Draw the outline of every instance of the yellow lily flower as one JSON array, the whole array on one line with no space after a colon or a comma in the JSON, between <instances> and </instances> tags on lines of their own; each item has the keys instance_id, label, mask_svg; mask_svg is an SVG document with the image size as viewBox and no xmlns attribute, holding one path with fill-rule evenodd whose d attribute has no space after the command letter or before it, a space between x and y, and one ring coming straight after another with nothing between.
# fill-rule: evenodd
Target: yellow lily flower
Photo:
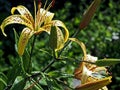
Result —
<instances>
[{"instance_id":1,"label":"yellow lily flower","mask_svg":"<svg viewBox=\"0 0 120 90\"><path fill-rule=\"evenodd\" d=\"M76 76L74 77L80 80L81 80L81 84L78 89L78 87L77 86L77 90L83 90L81 89L85 90L89 90L87 89L92 90L97 90L101 88L103 89L101 90L107 90L106 84L107 86L111 81L111 77L108 79L107 80L105 79L106 77L108 74L107 69L104 67L99 67L93 64L82 62L81 62L79 66L75 71L74 75ZM84 60L85 61L93 63L97 61L97 57L92 56L88 54L88 56L87 54ZM104 82L104 79L106 82L107 83L103 83L101 82ZM100 82L101 84L101 85L100 87Z\"/></svg>"},{"instance_id":2,"label":"yellow lily flower","mask_svg":"<svg viewBox=\"0 0 120 90\"><path fill-rule=\"evenodd\" d=\"M48 33L49 35L50 33L50 31L52 26L59 27L63 28L65 31L64 39L64 43L68 40L69 34L68 30L64 24L64 23L59 20L52 20L54 16L54 13L52 13L48 11L52 5L52 1L46 9L45 8L41 8L41 4L40 2L38 6L38 10L37 13L35 8L35 19L33 19L32 15L27 8L21 5L17 6L18 7L13 7L11 10L12 15L7 17L2 23L0 27L4 36L7 36L4 31L4 29L7 25L14 24L21 24L26 26L22 31L19 39L18 46L18 53L20 56L23 55L26 44L27 46L28 41L33 35L37 35L44 31ZM18 10L19 14L14 14L16 10L17 12Z\"/></svg>"},{"instance_id":3,"label":"yellow lily flower","mask_svg":"<svg viewBox=\"0 0 120 90\"><path fill-rule=\"evenodd\" d=\"M81 82L81 84L74 89L79 90L99 90L97 89L102 90L100 89L105 90L107 90L106 84L107 86L111 81L112 76L111 78L111 76L107 78L106 77L108 74L107 69L104 67L99 67L96 65L90 63L95 63L98 59L99 58L90 55L86 53L86 48L83 42L82 42L75 38L69 38L69 40L73 41L80 45L81 48L83 52L83 61L80 63L78 68L76 69L75 70L74 74L76 79L80 80ZM100 84L101 82L101 86Z\"/></svg>"}]
</instances>

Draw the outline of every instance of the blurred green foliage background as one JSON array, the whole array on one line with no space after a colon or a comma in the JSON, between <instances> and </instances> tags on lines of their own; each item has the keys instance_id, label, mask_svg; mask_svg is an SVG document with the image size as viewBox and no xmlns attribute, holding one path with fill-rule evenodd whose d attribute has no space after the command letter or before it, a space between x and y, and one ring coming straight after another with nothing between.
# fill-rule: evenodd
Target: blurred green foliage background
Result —
<instances>
[{"instance_id":1,"label":"blurred green foliage background","mask_svg":"<svg viewBox=\"0 0 120 90\"><path fill-rule=\"evenodd\" d=\"M102 0L102 2L94 17L88 26L83 30L82 30L78 36L79 39L84 42L86 46L88 51L87 52L95 56L99 57L99 59L106 58L120 58L120 4L119 6L120 2L119 0ZM55 13L55 15L54 19L58 19L64 22L69 30L70 32L70 37L74 32L75 30L79 29L79 24L83 14L92 1L93 0L56 0L54 7L50 9L51 11ZM1 32L0 33L0 72L2 72L7 75L9 69L11 69L11 68L18 59L18 56L15 50L15 42L13 30L13 27L17 30L15 31L21 32L22 25L20 28L19 25L15 26L14 25L12 26L7 26L6 30L4 31L8 34L7 38L3 36ZM51 57L48 52L49 52L48 41L48 36L43 34L37 38L37 42L35 48L33 57L33 68L34 70L38 70L42 69L45 65L47 65ZM0 24L4 18L11 14L10 11L13 6L16 6L20 4L25 5L32 13L33 11L33 1L31 0L0 0ZM109 86L109 90L118 90L120 87L120 64L116 65L108 68L113 77L112 82ZM64 51L63 55L66 53L67 56L76 58L81 56L81 52L76 44L73 45L74 49L69 45L67 50L65 51ZM68 62L62 62L58 64L54 64L51 69L52 70L60 69L62 72L61 68L65 66L64 71L71 72L72 72L73 68L73 67L70 66L74 64L74 62L67 64L66 63Z\"/></svg>"}]
</instances>

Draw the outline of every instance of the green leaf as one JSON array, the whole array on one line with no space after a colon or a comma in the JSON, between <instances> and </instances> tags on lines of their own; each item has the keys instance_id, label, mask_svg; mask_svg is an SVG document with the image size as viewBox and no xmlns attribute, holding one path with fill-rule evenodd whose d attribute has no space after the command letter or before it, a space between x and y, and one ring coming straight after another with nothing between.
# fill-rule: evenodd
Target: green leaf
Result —
<instances>
[{"instance_id":1,"label":"green leaf","mask_svg":"<svg viewBox=\"0 0 120 90\"><path fill-rule=\"evenodd\" d=\"M56 78L60 76L61 74L61 72L57 71L51 71L47 74L51 77L55 77L53 78L57 77Z\"/></svg>"},{"instance_id":2,"label":"green leaf","mask_svg":"<svg viewBox=\"0 0 120 90\"><path fill-rule=\"evenodd\" d=\"M8 83L13 83L17 76L24 75L23 70L22 72L21 64L20 63L16 63L12 68L13 69L9 70L7 77L8 75Z\"/></svg>"},{"instance_id":3,"label":"green leaf","mask_svg":"<svg viewBox=\"0 0 120 90\"><path fill-rule=\"evenodd\" d=\"M98 60L94 63L98 66L107 66L114 65L120 63L120 59L100 59L102 60Z\"/></svg>"},{"instance_id":4,"label":"green leaf","mask_svg":"<svg viewBox=\"0 0 120 90\"><path fill-rule=\"evenodd\" d=\"M26 54L23 54L21 62L22 62L22 65L25 71L25 72L30 73L32 68L32 62L30 60L30 56L27 50L26 49L24 53Z\"/></svg>"},{"instance_id":5,"label":"green leaf","mask_svg":"<svg viewBox=\"0 0 120 90\"><path fill-rule=\"evenodd\" d=\"M13 85L10 90L23 90L26 84L26 82L22 76L17 76L17 77L14 82Z\"/></svg>"},{"instance_id":6,"label":"green leaf","mask_svg":"<svg viewBox=\"0 0 120 90\"><path fill-rule=\"evenodd\" d=\"M51 90L63 90L62 86L59 84L58 84L56 80L50 78L46 78L48 88Z\"/></svg>"},{"instance_id":7,"label":"green leaf","mask_svg":"<svg viewBox=\"0 0 120 90\"><path fill-rule=\"evenodd\" d=\"M16 53L18 50L18 49L17 45L19 40L19 36L15 29L13 29L14 31L15 43L15 47Z\"/></svg>"},{"instance_id":8,"label":"green leaf","mask_svg":"<svg viewBox=\"0 0 120 90\"><path fill-rule=\"evenodd\" d=\"M7 86L7 79L6 75L0 72L0 90L3 90L4 87Z\"/></svg>"}]
</instances>

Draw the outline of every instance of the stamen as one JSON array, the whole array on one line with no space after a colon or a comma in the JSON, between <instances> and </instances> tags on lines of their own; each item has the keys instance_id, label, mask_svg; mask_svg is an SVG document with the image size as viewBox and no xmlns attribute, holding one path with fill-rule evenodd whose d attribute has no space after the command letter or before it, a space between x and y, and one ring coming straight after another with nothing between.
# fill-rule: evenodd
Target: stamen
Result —
<instances>
[{"instance_id":1,"label":"stamen","mask_svg":"<svg viewBox=\"0 0 120 90\"><path fill-rule=\"evenodd\" d=\"M47 4L48 0L46 0L45 4L43 8L45 9Z\"/></svg>"},{"instance_id":2,"label":"stamen","mask_svg":"<svg viewBox=\"0 0 120 90\"><path fill-rule=\"evenodd\" d=\"M42 19L43 18L46 19L44 18L50 8L52 7L52 2L51 2L46 9L44 15L42 16L45 16L40 18ZM46 6L48 0L46 0L46 2L44 6L44 10ZM44 12L44 11L43 10L43 12ZM43 21L44 21L44 20L43 19Z\"/></svg>"},{"instance_id":3,"label":"stamen","mask_svg":"<svg viewBox=\"0 0 120 90\"><path fill-rule=\"evenodd\" d=\"M40 9L42 5L41 0L38 0L38 11Z\"/></svg>"},{"instance_id":4,"label":"stamen","mask_svg":"<svg viewBox=\"0 0 120 90\"><path fill-rule=\"evenodd\" d=\"M52 6L53 8L55 4L55 0L52 0Z\"/></svg>"},{"instance_id":5,"label":"stamen","mask_svg":"<svg viewBox=\"0 0 120 90\"><path fill-rule=\"evenodd\" d=\"M34 16L35 20L34 18L35 21L34 28L36 27L36 1L34 0Z\"/></svg>"},{"instance_id":6,"label":"stamen","mask_svg":"<svg viewBox=\"0 0 120 90\"><path fill-rule=\"evenodd\" d=\"M47 11L52 7L53 1L48 5L48 7L46 8L46 12Z\"/></svg>"}]
</instances>

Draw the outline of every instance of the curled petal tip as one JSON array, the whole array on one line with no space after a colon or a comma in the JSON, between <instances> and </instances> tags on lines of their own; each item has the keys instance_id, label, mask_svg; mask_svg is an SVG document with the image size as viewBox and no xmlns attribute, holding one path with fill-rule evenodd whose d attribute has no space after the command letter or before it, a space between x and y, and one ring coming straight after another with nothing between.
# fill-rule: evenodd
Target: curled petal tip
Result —
<instances>
[{"instance_id":1,"label":"curled petal tip","mask_svg":"<svg viewBox=\"0 0 120 90\"><path fill-rule=\"evenodd\" d=\"M4 30L2 26L2 24L0 27L4 36L7 37L7 34L5 34Z\"/></svg>"},{"instance_id":2,"label":"curled petal tip","mask_svg":"<svg viewBox=\"0 0 120 90\"><path fill-rule=\"evenodd\" d=\"M11 10L11 14L15 14L14 13L16 9L16 7L13 7Z\"/></svg>"},{"instance_id":3,"label":"curled petal tip","mask_svg":"<svg viewBox=\"0 0 120 90\"><path fill-rule=\"evenodd\" d=\"M7 34L6 33L2 31L3 34L6 38L7 36Z\"/></svg>"}]
</instances>

